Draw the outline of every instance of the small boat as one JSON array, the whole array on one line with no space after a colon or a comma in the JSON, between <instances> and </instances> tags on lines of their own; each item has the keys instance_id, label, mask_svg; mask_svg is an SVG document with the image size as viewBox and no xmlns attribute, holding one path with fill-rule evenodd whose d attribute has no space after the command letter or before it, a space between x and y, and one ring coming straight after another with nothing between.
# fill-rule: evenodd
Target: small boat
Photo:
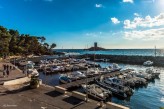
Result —
<instances>
[{"instance_id":1,"label":"small boat","mask_svg":"<svg viewBox=\"0 0 164 109\"><path fill-rule=\"evenodd\" d=\"M131 87L132 88L134 88L136 86L137 87L143 85L147 85L147 80L143 78L139 77L138 77L134 74L132 73L134 72L129 72L131 73L125 74L123 76L123 80L125 81L125 85L127 85Z\"/></svg>"},{"instance_id":2,"label":"small boat","mask_svg":"<svg viewBox=\"0 0 164 109\"><path fill-rule=\"evenodd\" d=\"M71 79L66 75L62 74L61 76L60 74L59 80L60 82L65 84L66 83L70 83L71 81Z\"/></svg>"},{"instance_id":3,"label":"small boat","mask_svg":"<svg viewBox=\"0 0 164 109\"><path fill-rule=\"evenodd\" d=\"M86 73L87 76L92 77L100 74L100 72L98 68L92 68L88 69L88 71Z\"/></svg>"},{"instance_id":4,"label":"small boat","mask_svg":"<svg viewBox=\"0 0 164 109\"><path fill-rule=\"evenodd\" d=\"M149 68L145 70L145 73L150 74L155 78L156 76L158 78L160 74L161 73L157 70L152 69L154 68Z\"/></svg>"},{"instance_id":5,"label":"small boat","mask_svg":"<svg viewBox=\"0 0 164 109\"><path fill-rule=\"evenodd\" d=\"M111 71L120 71L122 69L118 64L114 63L112 65L107 67L108 70Z\"/></svg>"},{"instance_id":6,"label":"small boat","mask_svg":"<svg viewBox=\"0 0 164 109\"><path fill-rule=\"evenodd\" d=\"M37 70L33 68L34 69L29 69L27 70L27 74L32 76L39 77L39 74Z\"/></svg>"},{"instance_id":7,"label":"small boat","mask_svg":"<svg viewBox=\"0 0 164 109\"><path fill-rule=\"evenodd\" d=\"M153 65L153 61L147 60L149 61L144 62L143 65L146 66L152 66Z\"/></svg>"},{"instance_id":8,"label":"small boat","mask_svg":"<svg viewBox=\"0 0 164 109\"><path fill-rule=\"evenodd\" d=\"M95 84L89 85L87 85L83 84L82 87L87 94L99 100L105 100L112 95L111 92Z\"/></svg>"},{"instance_id":9,"label":"small boat","mask_svg":"<svg viewBox=\"0 0 164 109\"><path fill-rule=\"evenodd\" d=\"M64 67L63 66L59 66L53 65L55 66L51 66L50 68L52 72L60 72L64 71Z\"/></svg>"},{"instance_id":10,"label":"small boat","mask_svg":"<svg viewBox=\"0 0 164 109\"><path fill-rule=\"evenodd\" d=\"M132 95L133 94L133 90L129 87L116 84L113 84L112 82L112 84L108 82L107 78L108 79L107 77L106 80L104 78L100 78L100 80L96 79L95 80L97 84L108 90L112 92L112 94L114 94L118 96L123 98L127 98L127 97Z\"/></svg>"},{"instance_id":11,"label":"small boat","mask_svg":"<svg viewBox=\"0 0 164 109\"><path fill-rule=\"evenodd\" d=\"M79 71L74 71L74 73L73 71L71 75L74 77L81 78L79 79L83 78L86 78L86 75Z\"/></svg>"},{"instance_id":12,"label":"small boat","mask_svg":"<svg viewBox=\"0 0 164 109\"><path fill-rule=\"evenodd\" d=\"M147 74L142 70L137 71L139 72L135 71L130 72L137 77L143 78L147 80L148 80L148 81L153 79L151 74Z\"/></svg>"}]
</instances>

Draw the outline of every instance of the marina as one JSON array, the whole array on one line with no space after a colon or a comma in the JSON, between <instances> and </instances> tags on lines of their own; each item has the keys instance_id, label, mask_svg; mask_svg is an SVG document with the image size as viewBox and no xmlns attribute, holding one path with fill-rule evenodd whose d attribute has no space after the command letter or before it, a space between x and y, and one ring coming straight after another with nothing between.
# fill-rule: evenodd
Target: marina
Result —
<instances>
[{"instance_id":1,"label":"marina","mask_svg":"<svg viewBox=\"0 0 164 109\"><path fill-rule=\"evenodd\" d=\"M2 0L0 3L0 74L0 109L164 109L164 23L164 0Z\"/></svg>"},{"instance_id":2,"label":"marina","mask_svg":"<svg viewBox=\"0 0 164 109\"><path fill-rule=\"evenodd\" d=\"M163 85L161 83L163 80L163 73L164 69L160 67L153 67L154 69L158 69L161 73L160 72L159 78L153 79L155 80L150 80L149 82L142 85L138 85L135 87L134 88L132 84L133 93L132 96L125 98L119 97L115 94L113 94L117 96L113 96L111 99L112 102L121 104L122 105L127 106L133 109L134 108L138 107L136 106L142 107L149 108L151 107L147 107L147 105L137 104L140 100L141 99L140 96L144 96L146 98L143 98L145 103L148 102L149 96L152 92L154 96L155 93L156 97L154 99L150 99L153 101L158 105L150 104L149 105L150 106L151 106L155 109L159 109L157 108L163 105L163 100L162 102L163 96L162 98L163 94L162 92L163 88L162 89ZM67 89L68 87L68 91L76 90L83 93L85 92L80 86L79 84L86 84L86 80L88 82L95 83L95 80L94 82L90 82L92 81L97 78L97 79L100 78L100 75L94 76L96 77L91 77L87 79L83 79L77 80L74 81L69 83L61 84L59 80L60 74L54 74L45 76L45 74L40 73L40 77L45 83L50 85L53 86L59 86L63 87ZM122 71L118 71L111 73L104 74L104 75L114 77L114 75L118 75L121 73L119 72L125 73L124 71L124 69L130 68L133 69L140 71L139 70L147 69L147 67L138 65L120 64L119 64L122 69L123 67L123 70ZM101 65L101 67L106 67L111 64L112 65L111 63L105 62L98 62L96 63ZM144 82L145 82L142 78L141 80ZM160 92L156 91L159 90L160 90ZM139 100L138 102L135 100ZM128 70L125 70L126 71L128 72ZM157 88L160 87L159 89Z\"/></svg>"}]
</instances>

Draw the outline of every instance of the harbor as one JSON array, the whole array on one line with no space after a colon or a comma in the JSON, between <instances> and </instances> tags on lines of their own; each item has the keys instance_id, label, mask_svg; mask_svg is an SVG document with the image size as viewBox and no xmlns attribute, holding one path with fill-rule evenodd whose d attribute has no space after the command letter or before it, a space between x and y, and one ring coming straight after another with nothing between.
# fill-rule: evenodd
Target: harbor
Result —
<instances>
[{"instance_id":1,"label":"harbor","mask_svg":"<svg viewBox=\"0 0 164 109\"><path fill-rule=\"evenodd\" d=\"M32 58L31 58L26 59L29 60L27 66L25 61L22 61L25 59L20 59L16 61L15 60L13 64L17 65L22 71L27 67L33 76L34 75L39 75L39 79L42 80L42 83L50 86L60 88L58 89L61 94L61 89L63 90L62 93L78 93L85 94L90 93L84 90L86 84L89 87L96 87L103 88L109 90L112 84L119 85L120 89L122 87L127 90L126 86L130 87L129 92L125 93L128 95L118 93L114 92L114 90L110 90L109 94L108 96L110 97L100 99L99 97L95 96L89 95L89 99L94 100L92 101L98 102L105 101L104 104L108 102L112 102L131 108L131 109L136 108L137 104L136 99L139 100L141 95L146 97L149 93L146 91L151 90L148 92L156 94L158 95L152 100L158 105L151 105L151 104L148 106L152 106L155 108L162 106L162 99L160 94L164 94L160 91L159 93L155 92L156 93L150 91L154 91L154 90L150 89L156 84L158 84L163 81L163 68L159 67L146 66L142 65L134 65L118 63L119 64L108 62L96 61L96 62L89 59L88 60L76 58L63 57L59 58L54 58L54 56L52 56L53 58L48 57L47 59L39 57L40 61L36 61L38 57L36 59ZM149 77L147 73L145 76L142 76L138 73L136 72L142 71L140 70L146 71L146 69L150 69L150 68L158 70L160 73L157 77L157 79L155 75L150 78ZM68 80L64 81L64 84L60 79L61 77L68 78ZM31 66L29 65L33 65L34 70L30 70ZM101 82L101 78L104 77L103 82L102 84ZM145 105L141 106L140 104L141 107L149 108L151 107L145 107ZM31 59L35 59L35 63L31 60ZM114 81L120 81L120 84L119 82L114 83ZM36 73L35 69L37 69L38 73L39 74ZM86 97L81 99L85 101ZM112 82L108 81L108 77L111 81ZM145 97L145 100L149 98ZM162 84L160 87L163 88ZM11 58L10 60L12 62L13 62ZM129 76L131 75L136 75L134 76ZM141 74L144 75L144 73ZM107 84L109 82L108 86ZM94 85L96 86L91 86ZM143 92L145 93L140 93Z\"/></svg>"},{"instance_id":2,"label":"harbor","mask_svg":"<svg viewBox=\"0 0 164 109\"><path fill-rule=\"evenodd\" d=\"M2 0L0 3L0 74L0 109L164 109L164 23L164 0Z\"/></svg>"},{"instance_id":3,"label":"harbor","mask_svg":"<svg viewBox=\"0 0 164 109\"><path fill-rule=\"evenodd\" d=\"M164 75L163 73L164 69L161 67L155 67L153 68L159 69L162 73L160 75L160 79L156 79L153 81L149 82L147 86L143 86L137 87L134 88L134 92L132 96L125 99L123 99L117 96L113 96L111 100L112 102L126 106L132 108L130 109L140 108L138 107L146 108L150 108L157 109L162 106L163 106L163 83L162 85ZM45 75L41 73L40 76L40 77L45 83L50 85L53 86L62 86L58 80L59 76L60 76L59 74L49 75L45 76ZM145 67L141 65L137 65L121 64L122 63L118 64L124 69L128 68L137 69L145 69ZM84 93L83 89L81 87L72 88L75 90ZM97 62L103 66L107 66L111 63ZM151 99L151 103L150 104L150 99L153 95L153 99ZM141 101L145 103L140 103ZM145 105L145 104L149 104L150 105ZM66 84L63 85L66 86Z\"/></svg>"},{"instance_id":4,"label":"harbor","mask_svg":"<svg viewBox=\"0 0 164 109\"><path fill-rule=\"evenodd\" d=\"M108 72L110 71L102 72L101 70L101 74L95 75L96 76L91 76L88 78L77 78L68 83L61 84L60 80L59 79L61 75L72 75L72 71L73 72L79 71L84 73L85 74L87 73L84 71L91 71L86 69L89 68L85 66L87 68L82 69L74 68L75 69L70 69L70 71L64 71L54 72L50 73L50 72L46 73L43 71L47 71L45 70L40 70L38 69L40 73L39 74L39 78L42 79L43 83L52 86L57 86L61 87L65 89L65 91L71 92L73 91L77 91L81 93L84 93L84 91L81 86L81 84L86 84L87 81L87 84L95 84L95 79L97 79L101 78L102 75L104 75L104 77L117 77L121 74L125 74L132 71L134 69L138 69L138 71L142 69L146 69L150 67L148 67L141 65L140 65L121 64L121 63L119 64L122 69L121 71L116 71ZM163 72L162 68L154 67L152 68L157 69L162 73L160 73L159 78L154 79L149 81L148 79L145 81L148 81L148 84L140 85L136 85L135 87L131 86L133 88L134 92L132 96L125 98L119 97L117 94L112 97L111 100L116 103L122 104L131 108L137 108L134 106L138 106L136 104L132 105L128 104L125 103L129 103L133 102L133 99L139 98L137 93L141 93L137 91L141 90L144 91L149 90L149 86L150 87L157 82L158 85L160 81L162 81ZM69 59L63 58L62 59L58 59L62 62L67 62L70 64L69 66L73 65L76 66L82 62L83 64L80 64L84 67L84 60L83 58L80 62L80 59ZM97 68L101 68L100 69L108 67L110 64L112 67L112 63L108 62L94 62L91 64L95 63L96 68L95 69L93 64L91 68L97 70ZM162 106L162 98L158 96L156 96L160 98L153 99L157 101L159 104L153 107L156 108L159 106ZM48 58L48 60L47 62L52 62L53 59L54 61L54 58ZM51 63L51 64L59 66L61 66L61 64L59 61L58 64L55 64ZM74 60L75 62L70 63L69 61L71 61ZM54 67L57 68L59 71L59 67ZM62 63L63 66L67 66L65 65ZM64 61L61 60L66 60ZM51 65L50 65L49 66L53 66ZM144 94L148 94L146 93L145 93ZM43 61L45 62L47 61ZM39 65L35 65L37 66ZM46 67L48 68L48 66ZM39 67L35 67L37 68ZM137 82L136 84L138 84ZM144 96L146 95L142 95ZM55 60L56 62L56 59ZM138 96L135 96L136 95ZM159 100L156 100L157 99Z\"/></svg>"}]
</instances>

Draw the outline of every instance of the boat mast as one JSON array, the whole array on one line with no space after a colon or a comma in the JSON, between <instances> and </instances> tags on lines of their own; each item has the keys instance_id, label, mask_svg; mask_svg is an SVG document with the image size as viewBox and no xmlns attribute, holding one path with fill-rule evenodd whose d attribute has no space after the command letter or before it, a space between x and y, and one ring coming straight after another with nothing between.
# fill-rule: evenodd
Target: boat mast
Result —
<instances>
[{"instance_id":1,"label":"boat mast","mask_svg":"<svg viewBox=\"0 0 164 109\"><path fill-rule=\"evenodd\" d=\"M155 47L155 54L154 52L156 58L156 53L157 55L156 50L156 44Z\"/></svg>"}]
</instances>

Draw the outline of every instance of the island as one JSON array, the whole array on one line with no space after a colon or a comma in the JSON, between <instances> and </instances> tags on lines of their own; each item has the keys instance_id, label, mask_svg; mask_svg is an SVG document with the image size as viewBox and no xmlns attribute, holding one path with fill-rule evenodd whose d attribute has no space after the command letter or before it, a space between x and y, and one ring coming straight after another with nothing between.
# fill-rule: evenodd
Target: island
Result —
<instances>
[{"instance_id":1,"label":"island","mask_svg":"<svg viewBox=\"0 0 164 109\"><path fill-rule=\"evenodd\" d=\"M95 51L106 50L105 48L99 47L98 46L97 42L94 42L94 46L87 49L87 50L91 51Z\"/></svg>"}]
</instances>

